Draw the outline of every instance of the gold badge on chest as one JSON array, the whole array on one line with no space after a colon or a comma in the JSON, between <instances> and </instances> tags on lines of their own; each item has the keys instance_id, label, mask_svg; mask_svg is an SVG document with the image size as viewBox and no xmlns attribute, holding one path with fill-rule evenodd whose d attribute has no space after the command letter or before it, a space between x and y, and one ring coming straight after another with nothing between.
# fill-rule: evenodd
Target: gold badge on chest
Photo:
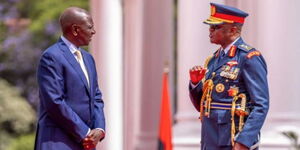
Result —
<instances>
[{"instance_id":1,"label":"gold badge on chest","mask_svg":"<svg viewBox=\"0 0 300 150\"><path fill-rule=\"evenodd\" d=\"M218 83L215 88L215 90L219 93L223 92L225 88L224 84L220 83Z\"/></svg>"}]
</instances>

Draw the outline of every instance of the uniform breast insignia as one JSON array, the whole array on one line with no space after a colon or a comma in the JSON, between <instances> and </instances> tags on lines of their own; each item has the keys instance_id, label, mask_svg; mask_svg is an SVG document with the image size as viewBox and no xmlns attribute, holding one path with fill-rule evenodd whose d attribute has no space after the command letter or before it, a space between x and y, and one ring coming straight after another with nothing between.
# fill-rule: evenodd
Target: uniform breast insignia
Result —
<instances>
[{"instance_id":1,"label":"uniform breast insignia","mask_svg":"<svg viewBox=\"0 0 300 150\"><path fill-rule=\"evenodd\" d=\"M218 83L215 88L215 90L219 93L223 92L225 88L224 84L220 83Z\"/></svg>"},{"instance_id":2,"label":"uniform breast insignia","mask_svg":"<svg viewBox=\"0 0 300 150\"><path fill-rule=\"evenodd\" d=\"M247 54L247 58L249 59L253 57L254 56L260 56L262 54L260 52L256 50L257 51L253 51Z\"/></svg>"},{"instance_id":3,"label":"uniform breast insignia","mask_svg":"<svg viewBox=\"0 0 300 150\"><path fill-rule=\"evenodd\" d=\"M226 63L227 64L222 67L222 73L221 71L220 76L230 79L235 80L237 77L240 69L236 67L233 67L239 64L238 63L238 62L234 60L232 61L230 61Z\"/></svg>"},{"instance_id":4,"label":"uniform breast insignia","mask_svg":"<svg viewBox=\"0 0 300 150\"><path fill-rule=\"evenodd\" d=\"M235 60L227 62L227 64L230 68L231 67L238 65L238 62Z\"/></svg>"}]
</instances>

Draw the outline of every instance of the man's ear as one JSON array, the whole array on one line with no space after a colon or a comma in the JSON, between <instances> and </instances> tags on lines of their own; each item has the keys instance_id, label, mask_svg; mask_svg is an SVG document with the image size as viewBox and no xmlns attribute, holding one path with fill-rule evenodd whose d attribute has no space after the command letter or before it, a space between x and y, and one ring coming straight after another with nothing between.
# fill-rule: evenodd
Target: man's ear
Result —
<instances>
[{"instance_id":1,"label":"man's ear","mask_svg":"<svg viewBox=\"0 0 300 150\"><path fill-rule=\"evenodd\" d=\"M238 32L238 28L236 26L232 26L230 31L232 31L230 32L234 34Z\"/></svg>"},{"instance_id":2,"label":"man's ear","mask_svg":"<svg viewBox=\"0 0 300 150\"><path fill-rule=\"evenodd\" d=\"M78 34L78 26L75 24L74 23L71 27L71 31L74 36L77 36Z\"/></svg>"},{"instance_id":3,"label":"man's ear","mask_svg":"<svg viewBox=\"0 0 300 150\"><path fill-rule=\"evenodd\" d=\"M233 35L239 34L240 32L239 28L236 26L232 26L230 30L230 33Z\"/></svg>"}]
</instances>

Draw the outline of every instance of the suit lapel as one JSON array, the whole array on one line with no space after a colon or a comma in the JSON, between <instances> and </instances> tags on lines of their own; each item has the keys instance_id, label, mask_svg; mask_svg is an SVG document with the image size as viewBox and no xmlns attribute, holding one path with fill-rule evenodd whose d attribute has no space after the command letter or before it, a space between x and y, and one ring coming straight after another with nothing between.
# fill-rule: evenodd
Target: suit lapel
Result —
<instances>
[{"instance_id":1,"label":"suit lapel","mask_svg":"<svg viewBox=\"0 0 300 150\"><path fill-rule=\"evenodd\" d=\"M81 80L84 84L88 92L90 92L86 77L85 76L81 68L79 63L78 63L76 59L68 48L62 40L60 39L61 42L59 44L60 48L63 52L64 56L71 65L75 71L76 71L79 76Z\"/></svg>"}]
</instances>

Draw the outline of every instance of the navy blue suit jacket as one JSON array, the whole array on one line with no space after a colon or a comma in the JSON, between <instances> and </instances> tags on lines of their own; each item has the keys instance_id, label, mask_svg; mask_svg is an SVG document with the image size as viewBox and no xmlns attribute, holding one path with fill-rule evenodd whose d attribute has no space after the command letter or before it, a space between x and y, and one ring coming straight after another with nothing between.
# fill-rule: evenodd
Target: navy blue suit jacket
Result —
<instances>
[{"instance_id":1,"label":"navy blue suit jacket","mask_svg":"<svg viewBox=\"0 0 300 150\"><path fill-rule=\"evenodd\" d=\"M94 59L89 53L83 50L80 50L82 54L86 68L88 73L90 86L88 84L85 76L78 62L65 43L60 39L59 41L50 47L42 54L38 68L37 77L39 86L40 102L39 116L35 147L36 150L82 150L83 148L81 142L86 136L89 129L100 128L105 129L105 120L103 110L104 105L101 92L98 86L97 75Z\"/></svg>"},{"instance_id":2,"label":"navy blue suit jacket","mask_svg":"<svg viewBox=\"0 0 300 150\"><path fill-rule=\"evenodd\" d=\"M242 131L237 134L235 138L235 141L243 144L249 148L256 144L259 140L260 129L262 128L265 119L269 108L269 97L267 77L267 66L265 60L256 49L249 46L240 38L233 46L236 46L236 50L232 56L227 55L219 61L218 51L216 52L208 63L208 71L206 74L206 79L211 79L214 71L215 75L212 80L213 80L215 86L211 95L213 102L226 103L231 104L233 99L228 93L229 87L235 86L239 88L239 92L246 94L248 107L250 108L250 113L246 120ZM213 150L231 150L231 114L230 110L212 109L209 118L205 117L202 123L201 143L202 149ZM200 100L203 92L202 91L203 84L199 83L195 88L189 87L191 100L197 110L199 111L200 105ZM231 68L234 69L240 69L236 79L227 78L221 75L223 71L222 67L226 66L230 62L236 62L236 65ZM218 84L225 86L221 91L216 88Z\"/></svg>"}]
</instances>

